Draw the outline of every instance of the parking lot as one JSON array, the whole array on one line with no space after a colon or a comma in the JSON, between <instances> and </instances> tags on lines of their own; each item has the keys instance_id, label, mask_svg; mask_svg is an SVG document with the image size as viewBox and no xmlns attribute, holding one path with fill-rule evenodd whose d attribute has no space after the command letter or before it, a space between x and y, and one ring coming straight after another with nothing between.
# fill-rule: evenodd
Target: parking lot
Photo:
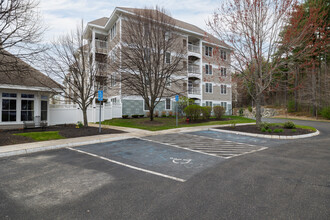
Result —
<instances>
[{"instance_id":1,"label":"parking lot","mask_svg":"<svg viewBox=\"0 0 330 220\"><path fill-rule=\"evenodd\" d=\"M297 141L271 140L206 131L157 135L68 148L0 159L0 218L9 219L28 219L53 218L102 219L106 218L119 219L143 219L192 217L191 218L217 219L221 216L231 217L254 216L253 211L260 210L260 206L264 206L263 211L259 213L263 218L266 214L270 216L282 206L279 202L294 192L294 188L301 190L297 185L310 182L309 178L300 179L294 175L315 173L312 163L307 169L302 166L308 162L299 163L297 158L293 161L286 159L291 153L282 146L294 146ZM329 200L329 190L323 182L330 177L326 174L311 185L307 185L308 190L302 193L303 199L308 198L326 215L326 207L324 202ZM323 166L329 154L324 154L323 165L316 168L322 173L327 168ZM321 204L309 196L309 192L320 196ZM277 196L278 191L282 191L279 200L269 201ZM278 203L277 209L270 208ZM239 208L239 212L230 212ZM284 158L280 155L286 151ZM311 155L316 152L308 152Z\"/></svg>"}]
</instances>

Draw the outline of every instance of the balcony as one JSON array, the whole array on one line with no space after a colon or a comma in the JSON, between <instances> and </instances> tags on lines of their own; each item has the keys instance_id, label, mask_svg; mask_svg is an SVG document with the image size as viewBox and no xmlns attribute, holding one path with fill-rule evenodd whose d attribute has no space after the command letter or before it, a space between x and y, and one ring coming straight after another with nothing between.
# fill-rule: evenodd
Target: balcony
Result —
<instances>
[{"instance_id":1,"label":"balcony","mask_svg":"<svg viewBox=\"0 0 330 220\"><path fill-rule=\"evenodd\" d=\"M95 44L96 52L99 53L107 54L108 50L108 45L107 41L106 41L95 39Z\"/></svg>"},{"instance_id":2,"label":"balcony","mask_svg":"<svg viewBox=\"0 0 330 220\"><path fill-rule=\"evenodd\" d=\"M109 69L109 65L105 63L97 62L96 63L96 69L98 72L97 76L98 75L103 76L107 74Z\"/></svg>"},{"instance_id":3,"label":"balcony","mask_svg":"<svg viewBox=\"0 0 330 220\"><path fill-rule=\"evenodd\" d=\"M200 46L195 45L191 44L188 44L188 51L191 52L198 53L199 55L200 51Z\"/></svg>"},{"instance_id":4,"label":"balcony","mask_svg":"<svg viewBox=\"0 0 330 220\"><path fill-rule=\"evenodd\" d=\"M188 64L188 73L195 74L201 74L200 67L199 65L192 64Z\"/></svg>"},{"instance_id":5,"label":"balcony","mask_svg":"<svg viewBox=\"0 0 330 220\"><path fill-rule=\"evenodd\" d=\"M188 90L188 94L193 95L200 95L201 94L200 87L190 87L189 85Z\"/></svg>"}]
</instances>

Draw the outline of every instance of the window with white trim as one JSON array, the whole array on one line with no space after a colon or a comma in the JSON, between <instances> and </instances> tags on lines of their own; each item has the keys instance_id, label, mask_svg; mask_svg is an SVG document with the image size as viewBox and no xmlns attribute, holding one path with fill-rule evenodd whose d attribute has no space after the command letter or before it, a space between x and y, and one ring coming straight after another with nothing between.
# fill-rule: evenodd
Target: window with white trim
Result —
<instances>
[{"instance_id":1,"label":"window with white trim","mask_svg":"<svg viewBox=\"0 0 330 220\"><path fill-rule=\"evenodd\" d=\"M21 94L21 99L22 97L21 104L21 121L33 121L34 119L34 95L32 94Z\"/></svg>"},{"instance_id":2,"label":"window with white trim","mask_svg":"<svg viewBox=\"0 0 330 220\"><path fill-rule=\"evenodd\" d=\"M220 93L223 94L227 94L227 85L221 85L220 88L221 86L220 90L221 88Z\"/></svg>"},{"instance_id":3,"label":"window with white trim","mask_svg":"<svg viewBox=\"0 0 330 220\"><path fill-rule=\"evenodd\" d=\"M17 99L17 94L13 93L2 93L2 98L3 96L2 103L2 122L5 122L16 121L17 113L17 102L16 97Z\"/></svg>"},{"instance_id":4,"label":"window with white trim","mask_svg":"<svg viewBox=\"0 0 330 220\"><path fill-rule=\"evenodd\" d=\"M221 76L227 77L225 76L227 76L226 72L226 68L225 67L221 67Z\"/></svg>"},{"instance_id":5,"label":"window with white trim","mask_svg":"<svg viewBox=\"0 0 330 220\"><path fill-rule=\"evenodd\" d=\"M221 51L221 55L220 56L222 60L227 60L226 51L222 50Z\"/></svg>"},{"instance_id":6,"label":"window with white trim","mask_svg":"<svg viewBox=\"0 0 330 220\"><path fill-rule=\"evenodd\" d=\"M212 93L213 92L213 88L212 83L205 83L205 92L208 93Z\"/></svg>"},{"instance_id":7,"label":"window with white trim","mask_svg":"<svg viewBox=\"0 0 330 220\"><path fill-rule=\"evenodd\" d=\"M171 60L171 53L170 52L166 52L165 55L165 63L170 64Z\"/></svg>"},{"instance_id":8,"label":"window with white trim","mask_svg":"<svg viewBox=\"0 0 330 220\"><path fill-rule=\"evenodd\" d=\"M171 99L170 98L166 98L165 105L165 110L171 110Z\"/></svg>"},{"instance_id":9,"label":"window with white trim","mask_svg":"<svg viewBox=\"0 0 330 220\"><path fill-rule=\"evenodd\" d=\"M221 102L221 105L226 111L227 107L227 102Z\"/></svg>"},{"instance_id":10,"label":"window with white trim","mask_svg":"<svg viewBox=\"0 0 330 220\"><path fill-rule=\"evenodd\" d=\"M207 56L212 57L213 53L213 48L208 46L205 46L205 56Z\"/></svg>"},{"instance_id":11,"label":"window with white trim","mask_svg":"<svg viewBox=\"0 0 330 220\"><path fill-rule=\"evenodd\" d=\"M213 73L212 74L213 70L212 65L208 64L205 64L205 74L208 75L212 75Z\"/></svg>"},{"instance_id":12,"label":"window with white trim","mask_svg":"<svg viewBox=\"0 0 330 220\"><path fill-rule=\"evenodd\" d=\"M205 105L208 106L212 107L213 106L212 101L206 101Z\"/></svg>"},{"instance_id":13,"label":"window with white trim","mask_svg":"<svg viewBox=\"0 0 330 220\"><path fill-rule=\"evenodd\" d=\"M112 40L116 35L116 23L111 27L110 32L110 40Z\"/></svg>"}]
</instances>

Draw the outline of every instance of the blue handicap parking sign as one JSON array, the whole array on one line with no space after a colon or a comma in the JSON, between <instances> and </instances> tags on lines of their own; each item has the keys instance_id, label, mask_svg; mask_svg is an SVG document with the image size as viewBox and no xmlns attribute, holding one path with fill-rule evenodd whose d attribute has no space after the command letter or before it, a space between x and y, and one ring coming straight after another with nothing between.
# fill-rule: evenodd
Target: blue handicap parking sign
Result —
<instances>
[{"instance_id":1,"label":"blue handicap parking sign","mask_svg":"<svg viewBox=\"0 0 330 220\"><path fill-rule=\"evenodd\" d=\"M175 101L178 102L179 100L179 95L176 95L175 97Z\"/></svg>"},{"instance_id":2,"label":"blue handicap parking sign","mask_svg":"<svg viewBox=\"0 0 330 220\"><path fill-rule=\"evenodd\" d=\"M99 90L98 93L98 101L103 101L103 90Z\"/></svg>"}]
</instances>

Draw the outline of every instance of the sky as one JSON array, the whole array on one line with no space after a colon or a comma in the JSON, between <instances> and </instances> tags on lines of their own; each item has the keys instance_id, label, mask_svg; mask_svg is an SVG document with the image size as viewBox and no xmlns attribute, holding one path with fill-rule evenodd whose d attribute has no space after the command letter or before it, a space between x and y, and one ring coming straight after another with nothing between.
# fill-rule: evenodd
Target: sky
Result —
<instances>
[{"instance_id":1,"label":"sky","mask_svg":"<svg viewBox=\"0 0 330 220\"><path fill-rule=\"evenodd\" d=\"M153 7L156 5L163 7L170 12L171 16L175 18L195 25L207 31L207 27L205 23L219 5L221 0L135 0L131 1L125 0L41 0L38 9L42 17L44 24L48 29L44 37L45 41L51 41L59 36L69 32L74 29L79 23L80 25L82 18L85 23L103 17L109 17L116 6L117 7L137 7L135 8Z\"/></svg>"}]
</instances>

